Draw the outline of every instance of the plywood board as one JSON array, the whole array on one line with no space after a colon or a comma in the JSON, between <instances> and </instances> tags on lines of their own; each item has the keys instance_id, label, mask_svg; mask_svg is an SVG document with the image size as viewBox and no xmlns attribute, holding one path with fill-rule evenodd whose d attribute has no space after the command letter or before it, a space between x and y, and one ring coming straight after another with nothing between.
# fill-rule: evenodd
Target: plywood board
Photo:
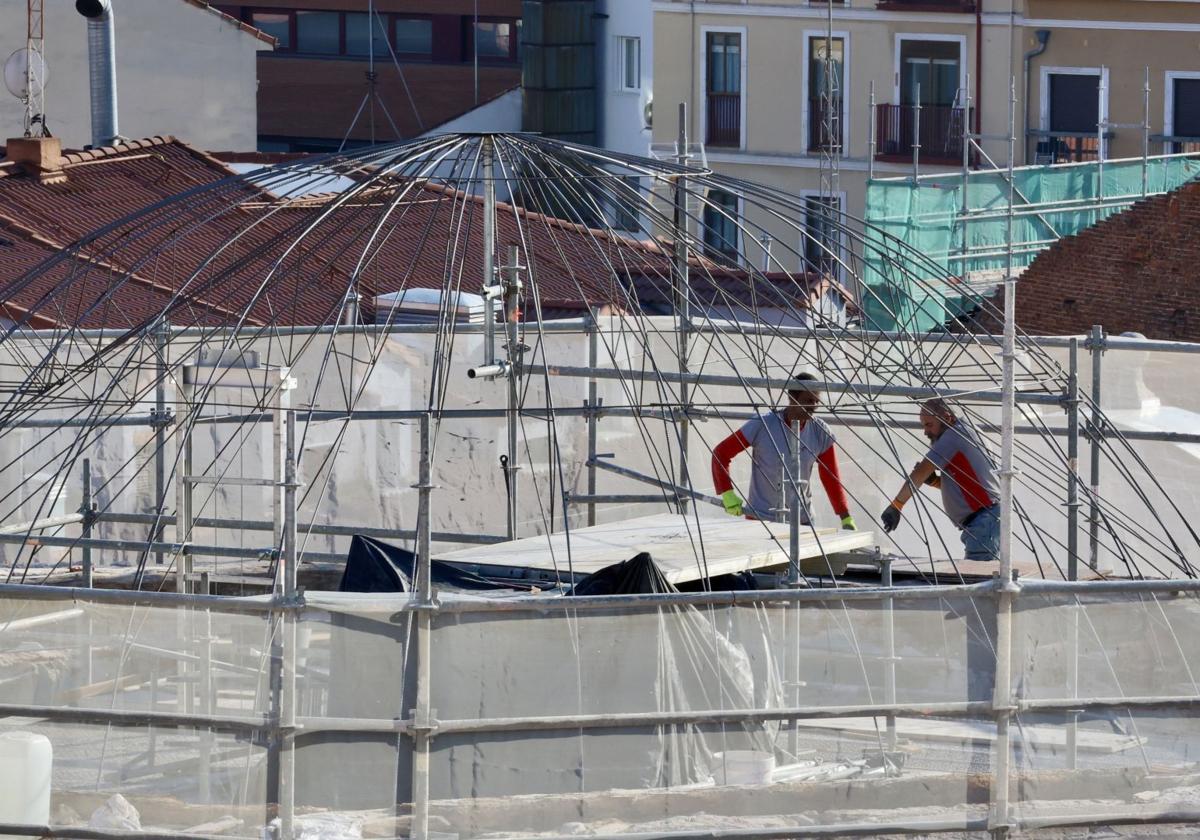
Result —
<instances>
[{"instance_id":1,"label":"plywood board","mask_svg":"<svg viewBox=\"0 0 1200 840\"><path fill-rule=\"evenodd\" d=\"M707 576L786 566L789 525L728 517L698 520L676 514L662 513L570 531L570 565L576 573L590 573L648 551L671 583L681 583ZM434 559L463 564L479 564L551 571L568 569L568 538L563 532L436 554ZM825 571L823 556L872 547L875 543L873 531L807 530L801 532L800 555Z\"/></svg>"}]
</instances>

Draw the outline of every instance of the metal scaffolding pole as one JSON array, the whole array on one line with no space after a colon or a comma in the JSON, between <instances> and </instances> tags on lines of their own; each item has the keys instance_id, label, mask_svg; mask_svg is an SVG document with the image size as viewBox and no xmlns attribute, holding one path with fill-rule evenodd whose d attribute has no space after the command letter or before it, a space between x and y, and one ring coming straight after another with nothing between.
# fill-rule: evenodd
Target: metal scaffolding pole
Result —
<instances>
[{"instance_id":1,"label":"metal scaffolding pole","mask_svg":"<svg viewBox=\"0 0 1200 840\"><path fill-rule=\"evenodd\" d=\"M917 82L913 106L913 171L912 176L914 184L918 183L919 175L919 154L921 146L920 141L920 115L921 107L920 103L921 95L921 85Z\"/></svg>"},{"instance_id":2,"label":"metal scaffolding pole","mask_svg":"<svg viewBox=\"0 0 1200 840\"><path fill-rule=\"evenodd\" d=\"M417 602L422 608L416 611L416 706L411 711L411 732L414 740L412 759L412 822L411 835L418 840L427 840L429 833L430 758L432 737L431 680L432 595L430 550L431 492L431 417L428 413L420 419L420 452L418 489Z\"/></svg>"},{"instance_id":3,"label":"metal scaffolding pole","mask_svg":"<svg viewBox=\"0 0 1200 840\"><path fill-rule=\"evenodd\" d=\"M1078 391L1078 338L1072 338L1069 353L1068 378L1065 405L1067 416L1067 528L1068 580L1078 580L1078 545L1079 485L1078 459L1079 455L1079 409L1080 401Z\"/></svg>"},{"instance_id":4,"label":"metal scaffolding pole","mask_svg":"<svg viewBox=\"0 0 1200 840\"><path fill-rule=\"evenodd\" d=\"M1150 79L1150 67L1145 65L1144 72L1142 142L1142 165L1141 169L1142 187L1142 198L1146 197L1148 193L1148 166L1150 135L1150 96L1151 92Z\"/></svg>"},{"instance_id":5,"label":"metal scaffolding pole","mask_svg":"<svg viewBox=\"0 0 1200 840\"><path fill-rule=\"evenodd\" d=\"M894 599L889 595L884 598L884 629L887 660L885 672L885 703L892 705L897 704L897 692L896 669L898 659L896 654L894 617ZM893 754L897 748L897 717L895 712L889 712L885 717L887 750ZM883 588L890 590L893 585L893 574L892 557L879 553ZM885 768L891 759L888 755L885 760Z\"/></svg>"},{"instance_id":6,"label":"metal scaffolding pole","mask_svg":"<svg viewBox=\"0 0 1200 840\"><path fill-rule=\"evenodd\" d=\"M1099 526L1100 514L1099 505L1101 450L1106 430L1101 410L1102 386L1102 359L1107 344L1103 326L1093 325L1087 344L1091 356L1092 376L1092 409L1089 415L1088 431L1090 462L1089 545L1088 563L1093 571L1099 568Z\"/></svg>"},{"instance_id":7,"label":"metal scaffolding pole","mask_svg":"<svg viewBox=\"0 0 1200 840\"><path fill-rule=\"evenodd\" d=\"M590 498L587 504L587 526L596 525L596 506L595 499L597 488L597 470L596 466L598 437L598 415L594 410L587 413L587 453L586 480L587 494ZM588 363L591 368L597 367L599 361L598 348L598 338L599 324L594 310L588 332ZM589 408L598 408L600 404L598 393L598 382L594 376L588 379L588 395L584 405Z\"/></svg>"},{"instance_id":8,"label":"metal scaffolding pole","mask_svg":"<svg viewBox=\"0 0 1200 840\"><path fill-rule=\"evenodd\" d=\"M185 373L179 380L179 423L177 437L179 450L176 465L175 483L176 487L175 566L176 592L183 594L189 593L188 578L192 565L188 545L193 537L194 518L192 486L187 477L193 475L192 418L192 386Z\"/></svg>"},{"instance_id":9,"label":"metal scaffolding pole","mask_svg":"<svg viewBox=\"0 0 1200 840\"><path fill-rule=\"evenodd\" d=\"M167 358L171 334L171 324L164 320L158 326L154 333L156 375L155 386L155 407L151 415L155 433L154 483L155 505L155 512L159 517L163 515L166 502L167 485L166 470L166 426L170 419L166 404L166 390L170 367ZM162 542L165 525L159 521L152 530L151 541ZM162 565L164 561L163 551L154 552L155 565Z\"/></svg>"},{"instance_id":10,"label":"metal scaffolding pole","mask_svg":"<svg viewBox=\"0 0 1200 840\"><path fill-rule=\"evenodd\" d=\"M523 349L520 342L520 301L523 285L520 275L520 248L513 244L508 250L508 260L503 269L504 311L506 333L507 409L506 415L507 435L507 455L502 464L507 492L507 536L510 541L518 538L518 477L521 469L518 452L518 436L520 401L519 382L524 373L523 360Z\"/></svg>"},{"instance_id":11,"label":"metal scaffolding pole","mask_svg":"<svg viewBox=\"0 0 1200 840\"><path fill-rule=\"evenodd\" d=\"M1013 605L1018 590L1013 581L1012 568L1014 450L1015 388L1015 283L1012 248L1013 220L1011 213L1015 190L1013 182L1016 136L1016 80L1014 75L1010 80L1008 178L1009 190L1007 230L1007 255L1004 285L1004 337L1002 349L1001 451L999 572L996 581L996 629L993 704L997 735L994 748L995 779L993 784L990 826L994 837L1006 837L1011 824L1009 801L1011 750L1009 726L1012 714L1011 671Z\"/></svg>"},{"instance_id":12,"label":"metal scaffolding pole","mask_svg":"<svg viewBox=\"0 0 1200 840\"><path fill-rule=\"evenodd\" d=\"M84 539L90 539L92 531L92 524L94 517L91 487L91 463L90 458L82 458L82 485L81 504L79 512L82 517L82 535ZM82 586L89 588L93 586L93 569L92 550L91 546L85 543L81 549L82 561Z\"/></svg>"},{"instance_id":13,"label":"metal scaffolding pole","mask_svg":"<svg viewBox=\"0 0 1200 840\"><path fill-rule=\"evenodd\" d=\"M481 142L484 212L483 217L483 262L482 295L484 299L484 315L483 319L484 339L484 364L490 366L495 364L495 313L494 300L500 291L497 287L495 265L495 247L496 198L494 176L494 143L491 137L484 137Z\"/></svg>"},{"instance_id":14,"label":"metal scaffolding pole","mask_svg":"<svg viewBox=\"0 0 1200 840\"><path fill-rule=\"evenodd\" d=\"M869 89L869 118L868 122L869 132L867 171L867 177L868 183L874 179L874 171L877 143L877 133L876 114L877 108L875 98L875 81L871 79Z\"/></svg>"},{"instance_id":15,"label":"metal scaffolding pole","mask_svg":"<svg viewBox=\"0 0 1200 840\"><path fill-rule=\"evenodd\" d=\"M295 612L287 611L281 615L280 638L281 678L278 683L279 788L279 805L280 833L282 840L291 840L294 836L295 782L295 765L294 738L296 711L297 618ZM298 593L297 514L296 413L288 408L285 419L285 437L283 491L283 550L279 566L284 600L294 599Z\"/></svg>"},{"instance_id":16,"label":"metal scaffolding pole","mask_svg":"<svg viewBox=\"0 0 1200 840\"><path fill-rule=\"evenodd\" d=\"M676 320L676 353L679 373L685 376L688 372L690 317L690 287L687 240L688 224L686 179L681 175L676 177L674 186L673 255L674 276L673 301ZM688 381L679 379L679 400L681 409L676 426L679 444L679 486L690 487L688 465L688 452L690 421L687 412L690 397ZM681 102L678 108L678 129L676 159L680 166L687 166L687 142L686 105ZM682 497L676 503L681 514L690 511L690 501Z\"/></svg>"},{"instance_id":17,"label":"metal scaffolding pole","mask_svg":"<svg viewBox=\"0 0 1200 840\"><path fill-rule=\"evenodd\" d=\"M789 422L787 428L788 457L786 471L786 492L789 533L787 588L796 589L800 583L800 560L799 556L801 505L801 482L800 477L801 455L798 430L794 432ZM800 676L800 605L798 601L787 612L785 667L789 702L794 706L799 706L799 694L802 683ZM789 761L796 761L799 749L798 721L792 718L788 725L788 737Z\"/></svg>"}]
</instances>

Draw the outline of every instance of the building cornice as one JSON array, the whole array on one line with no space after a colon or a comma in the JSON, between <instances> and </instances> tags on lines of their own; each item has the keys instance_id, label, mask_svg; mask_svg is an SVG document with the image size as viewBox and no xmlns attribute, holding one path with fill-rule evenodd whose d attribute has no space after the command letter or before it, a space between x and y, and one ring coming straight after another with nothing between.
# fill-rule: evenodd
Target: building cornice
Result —
<instances>
[{"instance_id":1,"label":"building cornice","mask_svg":"<svg viewBox=\"0 0 1200 840\"><path fill-rule=\"evenodd\" d=\"M1149 21L1026 18L1022 15L988 12L981 15L984 26L1014 26L1026 28L1073 29L1166 32L1200 32L1200 23ZM720 16L782 18L825 21L829 13L822 7L762 5L750 3L709 3L692 4L665 0L654 0L653 7L655 12ZM970 27L975 25L974 15L964 13L905 12L858 8L844 8L835 10L834 22L893 22L960 25Z\"/></svg>"}]
</instances>

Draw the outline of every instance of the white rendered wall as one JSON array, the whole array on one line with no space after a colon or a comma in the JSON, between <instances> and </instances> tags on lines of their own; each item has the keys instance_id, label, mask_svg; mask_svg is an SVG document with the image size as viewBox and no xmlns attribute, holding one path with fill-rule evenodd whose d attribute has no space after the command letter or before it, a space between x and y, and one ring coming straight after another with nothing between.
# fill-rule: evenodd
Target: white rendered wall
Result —
<instances>
[{"instance_id":1,"label":"white rendered wall","mask_svg":"<svg viewBox=\"0 0 1200 840\"><path fill-rule=\"evenodd\" d=\"M651 131L645 126L644 105L652 98L653 62L653 17L652 4L643 0L596 0L597 93L599 114L598 145L614 151L643 156L650 155ZM641 39L641 90L629 91L621 89L620 41L621 37L636 37Z\"/></svg>"},{"instance_id":2,"label":"white rendered wall","mask_svg":"<svg viewBox=\"0 0 1200 840\"><path fill-rule=\"evenodd\" d=\"M521 131L521 108L522 102L521 89L517 87L502 94L459 116L424 133L422 137L446 133L491 132L515 133Z\"/></svg>"},{"instance_id":3,"label":"white rendered wall","mask_svg":"<svg viewBox=\"0 0 1200 840\"><path fill-rule=\"evenodd\" d=\"M180 0L116 0L115 5L119 128L121 135L132 139L171 134L201 149L213 151L255 149L257 132L257 52L271 46L218 15ZM76 12L73 3L57 0L45 4L44 30L47 71L46 104L47 122L52 133L62 139L64 148L81 148L91 143L86 19ZM26 14L23 0L0 0L0 61L25 45ZM4 90L0 94L0 139L20 136L23 131L24 105Z\"/></svg>"}]
</instances>

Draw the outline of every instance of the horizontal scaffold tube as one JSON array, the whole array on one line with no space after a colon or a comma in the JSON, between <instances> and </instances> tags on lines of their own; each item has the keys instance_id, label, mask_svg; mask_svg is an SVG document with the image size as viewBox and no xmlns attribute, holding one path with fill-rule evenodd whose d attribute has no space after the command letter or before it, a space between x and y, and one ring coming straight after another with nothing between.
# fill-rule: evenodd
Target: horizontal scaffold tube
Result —
<instances>
[{"instance_id":1,"label":"horizontal scaffold tube","mask_svg":"<svg viewBox=\"0 0 1200 840\"><path fill-rule=\"evenodd\" d=\"M357 535L387 539L414 539L416 534L414 530L394 529L354 525L298 524L297 529L299 534L338 536L353 536ZM229 519L200 517L193 521L194 527L236 530L273 531L275 526L271 521L259 520ZM138 524L159 524L172 527L176 522L176 517L167 515L118 513L110 512L96 512L97 520ZM433 532L432 539L439 542L455 542L481 544L491 544L507 541L505 535L463 534L448 532Z\"/></svg>"},{"instance_id":2,"label":"horizontal scaffold tube","mask_svg":"<svg viewBox=\"0 0 1200 840\"><path fill-rule=\"evenodd\" d=\"M302 610L304 606L302 600L291 602L274 596L228 596L118 589L107 589L4 583L0 585L0 600L24 600L169 608L199 608L220 612L239 614L264 614L285 610Z\"/></svg>"},{"instance_id":3,"label":"horizontal scaffold tube","mask_svg":"<svg viewBox=\"0 0 1200 840\"><path fill-rule=\"evenodd\" d=\"M912 386L876 385L861 383L811 381L797 385L795 380L779 377L746 377L733 375L688 373L612 368L595 368L575 366L529 366L525 369L528 374L626 381L630 380L676 384L721 386L747 388L773 388L782 390L799 387L809 390L836 393L850 393L870 399L886 396L926 399L936 397L968 399L985 402L1000 402L1001 392L995 389L946 389ZM1017 391L1016 398L1018 402L1034 404L1057 405L1063 401L1063 394L1055 393Z\"/></svg>"}]
</instances>

